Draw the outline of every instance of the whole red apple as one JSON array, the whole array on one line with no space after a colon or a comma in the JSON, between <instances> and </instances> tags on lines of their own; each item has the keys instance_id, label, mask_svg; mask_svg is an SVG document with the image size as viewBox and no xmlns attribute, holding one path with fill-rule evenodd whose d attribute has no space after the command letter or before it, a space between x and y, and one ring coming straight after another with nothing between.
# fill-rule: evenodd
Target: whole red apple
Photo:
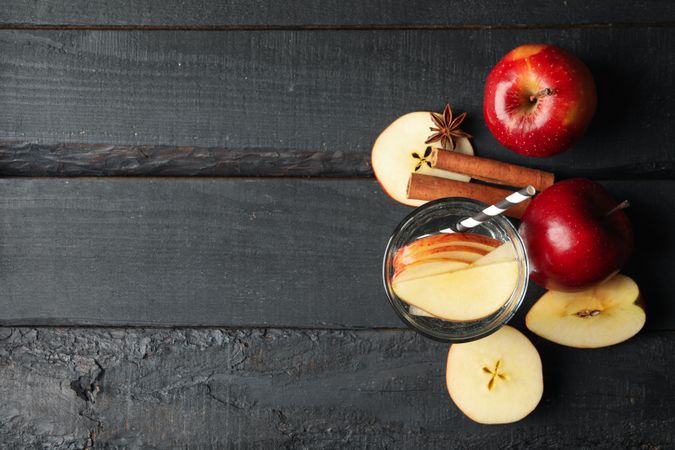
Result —
<instances>
[{"instance_id":1,"label":"whole red apple","mask_svg":"<svg viewBox=\"0 0 675 450\"><path fill-rule=\"evenodd\" d=\"M528 156L542 157L557 154L568 148L583 135L595 112L597 100L595 84L588 68L577 58L566 50L552 45L535 44L520 46L508 53L489 73L485 86L483 112L488 128L500 143L514 152Z\"/></svg>"},{"instance_id":2,"label":"whole red apple","mask_svg":"<svg viewBox=\"0 0 675 450\"><path fill-rule=\"evenodd\" d=\"M531 279L545 288L561 291L572 291L585 289L605 279L622 268L629 256L633 245L633 235L629 220L623 210L627 202L618 204L602 186L588 179L570 179L555 184L534 198L525 210L519 230L527 249L531 270Z\"/></svg>"}]
</instances>

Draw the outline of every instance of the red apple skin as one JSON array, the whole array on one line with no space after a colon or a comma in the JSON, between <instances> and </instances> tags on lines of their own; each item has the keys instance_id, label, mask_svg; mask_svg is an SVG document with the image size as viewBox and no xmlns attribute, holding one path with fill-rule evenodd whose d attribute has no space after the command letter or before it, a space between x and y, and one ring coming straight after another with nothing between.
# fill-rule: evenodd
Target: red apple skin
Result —
<instances>
[{"instance_id":1,"label":"red apple skin","mask_svg":"<svg viewBox=\"0 0 675 450\"><path fill-rule=\"evenodd\" d=\"M595 83L589 69L576 57L560 47L543 44L532 44L518 47L507 54L489 73L485 86L483 113L488 128L498 141L507 148L522 155L538 157L550 156L561 152L568 148L584 134L596 110L597 98ZM542 94L536 99L532 99L537 93Z\"/></svg>"},{"instance_id":2,"label":"red apple skin","mask_svg":"<svg viewBox=\"0 0 675 450\"><path fill-rule=\"evenodd\" d=\"M534 198L523 215L519 231L527 249L531 270L531 279L545 288L560 291L575 291L582 290L602 281L622 268L631 253L633 245L633 234L629 219L621 208L613 210L618 204L603 187L593 181L585 179L570 179L555 184Z\"/></svg>"}]
</instances>

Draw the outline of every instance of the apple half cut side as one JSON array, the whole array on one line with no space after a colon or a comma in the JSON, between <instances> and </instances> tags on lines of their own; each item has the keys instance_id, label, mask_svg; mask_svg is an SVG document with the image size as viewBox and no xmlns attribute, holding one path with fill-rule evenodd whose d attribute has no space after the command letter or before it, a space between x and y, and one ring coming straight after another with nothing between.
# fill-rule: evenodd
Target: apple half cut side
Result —
<instances>
[{"instance_id":1,"label":"apple half cut side","mask_svg":"<svg viewBox=\"0 0 675 450\"><path fill-rule=\"evenodd\" d=\"M644 309L640 306L641 296L637 284L630 278L624 275L618 274L588 290L577 292L548 291L532 306L526 316L526 326L534 333L548 340L562 345L579 348L595 348L613 345L624 341L638 333L645 323L646 317Z\"/></svg>"},{"instance_id":2,"label":"apple half cut side","mask_svg":"<svg viewBox=\"0 0 675 450\"><path fill-rule=\"evenodd\" d=\"M534 410L540 401L543 393L543 376L541 359L536 349L526 336L514 328L506 325L487 337L469 343L453 344L450 348L447 361L446 376L446 385L451 398L460 410L471 419L481 424L502 424L515 422L522 419Z\"/></svg>"},{"instance_id":3,"label":"apple half cut side","mask_svg":"<svg viewBox=\"0 0 675 450\"><path fill-rule=\"evenodd\" d=\"M407 185L412 172L461 181L469 182L470 177L439 169L431 168L427 153L431 152L432 146L439 146L435 143L431 144L424 144L431 134L430 128L436 126L432 120L430 112L420 111L403 115L390 124L378 137L373 146L371 156L371 163L375 176L385 192L393 199L408 206L419 206L427 202L420 200L407 199ZM469 155L473 155L473 149L470 142L467 138L457 138L455 142L455 151Z\"/></svg>"},{"instance_id":4,"label":"apple half cut side","mask_svg":"<svg viewBox=\"0 0 675 450\"><path fill-rule=\"evenodd\" d=\"M392 286L393 291L404 302L422 309L439 318L452 321L466 321L475 320L485 317L501 308L509 299L516 287L518 279L518 264L514 261L476 267L472 267L444 273L401 281L393 281Z\"/></svg>"}]
</instances>

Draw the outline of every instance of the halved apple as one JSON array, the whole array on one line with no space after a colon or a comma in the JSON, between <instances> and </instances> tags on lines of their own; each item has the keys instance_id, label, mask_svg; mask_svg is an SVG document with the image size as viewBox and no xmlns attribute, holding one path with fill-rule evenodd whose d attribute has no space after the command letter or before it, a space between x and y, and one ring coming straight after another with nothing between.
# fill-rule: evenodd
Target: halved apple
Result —
<instances>
[{"instance_id":1,"label":"halved apple","mask_svg":"<svg viewBox=\"0 0 675 450\"><path fill-rule=\"evenodd\" d=\"M379 135L372 148L371 159L372 168L377 179L386 193L395 200L408 206L421 206L425 201L408 199L406 193L408 181L413 172L461 181L469 181L470 177L442 170L431 168L427 158L432 146L424 143L431 134L430 128L436 126L431 119L430 112L420 111L406 114L398 118ZM455 139L455 151L465 154L472 155L473 149L468 139L464 138Z\"/></svg>"},{"instance_id":2,"label":"halved apple","mask_svg":"<svg viewBox=\"0 0 675 450\"><path fill-rule=\"evenodd\" d=\"M438 274L450 272L468 267L470 262L459 259L440 259L431 259L414 262L404 266L401 270L396 272L392 278L392 282L399 282Z\"/></svg>"},{"instance_id":3,"label":"halved apple","mask_svg":"<svg viewBox=\"0 0 675 450\"><path fill-rule=\"evenodd\" d=\"M566 292L548 291L533 305L526 317L526 326L534 333L553 342L563 345L580 348L593 348L609 346L625 341L636 334L644 325L646 318L643 308L639 306L641 298L638 286L632 279L624 275L618 274L610 279L588 290L570 293Z\"/></svg>"},{"instance_id":4,"label":"halved apple","mask_svg":"<svg viewBox=\"0 0 675 450\"><path fill-rule=\"evenodd\" d=\"M488 253L488 251L474 247L459 245L452 245L443 247L437 247L426 252L422 252L410 254L397 254L393 261L394 269L398 271L411 264L431 259L448 259L471 263L479 259Z\"/></svg>"},{"instance_id":5,"label":"halved apple","mask_svg":"<svg viewBox=\"0 0 675 450\"><path fill-rule=\"evenodd\" d=\"M409 304L416 306L441 319L456 321L466 321L480 319L496 311L506 303L512 294L517 284L518 276L518 264L514 261L500 263L457 270L449 272L401 281L392 281L393 292L402 300Z\"/></svg>"},{"instance_id":6,"label":"halved apple","mask_svg":"<svg viewBox=\"0 0 675 450\"><path fill-rule=\"evenodd\" d=\"M525 417L536 408L543 394L543 376L541 360L536 349L526 336L510 326L504 326L493 334L479 340L467 343L453 344L450 348L447 361L446 382L450 396L459 409L471 419L481 424L501 424L515 422Z\"/></svg>"}]
</instances>

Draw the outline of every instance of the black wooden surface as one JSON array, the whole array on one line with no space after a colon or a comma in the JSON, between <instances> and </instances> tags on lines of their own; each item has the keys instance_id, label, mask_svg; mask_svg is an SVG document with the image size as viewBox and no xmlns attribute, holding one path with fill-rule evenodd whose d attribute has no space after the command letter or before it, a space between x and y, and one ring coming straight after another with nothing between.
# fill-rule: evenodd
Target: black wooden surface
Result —
<instances>
[{"instance_id":1,"label":"black wooden surface","mask_svg":"<svg viewBox=\"0 0 675 450\"><path fill-rule=\"evenodd\" d=\"M381 258L392 229L411 210L388 199L373 180L223 179L7 179L0 181L0 286L0 324L161 325L270 326L350 328L402 326L387 303L381 280ZM634 262L627 270L643 287L650 310L649 329L675 331L675 288L664 271L675 251L675 240L669 237L675 225L675 212L665 206L675 203L675 181L609 181L604 183L617 198L630 199L637 240ZM529 302L537 298L542 290L530 289Z\"/></svg>"},{"instance_id":2,"label":"black wooden surface","mask_svg":"<svg viewBox=\"0 0 675 450\"><path fill-rule=\"evenodd\" d=\"M611 348L585 351L565 348L532 337L542 355L544 370L544 396L537 410L525 420L511 425L483 426L471 422L453 405L445 389L445 360L448 348L407 331L336 331L256 329L238 330L48 329L0 328L0 394L4 400L0 413L0 440L10 448L27 446L55 448L84 448L91 438L100 448L310 448L314 449L359 448L435 449L440 448L547 448L672 449L675 426L675 409L672 398L672 367L675 363L671 334L643 333L640 337Z\"/></svg>"},{"instance_id":3,"label":"black wooden surface","mask_svg":"<svg viewBox=\"0 0 675 450\"><path fill-rule=\"evenodd\" d=\"M671 87L675 64L675 53L665 50L675 48L675 27L642 27L636 28L497 30L321 31L192 32L180 31L0 31L0 136L1 140L48 144L66 168L78 157L76 150L59 157L63 143L216 147L222 151L258 149L263 156L271 150L310 152L334 161L344 154L361 158L361 166L368 163L370 148L377 134L399 115L414 110L440 109L447 100L459 111L469 111L465 129L473 135L477 154L546 169L565 177L582 175L605 179L620 174L636 176L653 170L672 175L673 163L675 93ZM588 63L597 81L600 107L587 136L568 152L552 158L532 160L507 151L494 140L482 121L482 87L488 71L509 48L532 41L554 42L567 47ZM81 158L112 161L112 168L120 168L115 156L88 155L86 148ZM8 164L4 175L27 175ZM140 158L132 155L129 165L135 168ZM13 149L2 147L3 160ZM176 165L186 159L177 156Z\"/></svg>"},{"instance_id":4,"label":"black wooden surface","mask_svg":"<svg viewBox=\"0 0 675 450\"><path fill-rule=\"evenodd\" d=\"M52 145L23 142L7 142L0 142L0 176L41 176L64 177L95 176L240 176L310 176L333 177L372 177L369 154L365 152L247 148L241 149L185 146L147 145L58 144ZM618 170L627 175L649 173L650 178L675 173L675 164L663 163L657 168L652 165L632 164Z\"/></svg>"},{"instance_id":5,"label":"black wooden surface","mask_svg":"<svg viewBox=\"0 0 675 450\"><path fill-rule=\"evenodd\" d=\"M0 9L0 177L70 177L64 179L5 178L0 186L0 325L0 352L0 448L618 448L673 449L675 394L672 369L675 316L671 272L675 154L673 144L675 5L670 1L626 2L390 1L259 2L229 1L37 1L4 3ZM469 421L452 404L443 387L446 347L405 331L389 309L379 279L380 257L390 231L408 210L386 198L371 178L369 149L378 132L398 115L414 110L440 109L446 101L470 114L467 123L477 154L554 171L560 177L585 176L603 180L615 197L631 199L630 215L636 230L636 250L625 272L637 278L649 307L646 330L626 343L602 350L570 350L531 336L544 361L545 394L536 412L517 424L485 427ZM501 148L486 130L481 117L482 84L490 68L510 47L529 42L551 42L567 47L589 64L599 88L599 111L586 137L567 153L548 159L525 159ZM182 178L73 179L88 175L178 176ZM513 324L524 330L521 317L542 289L533 288ZM217 179L210 176L287 177Z\"/></svg>"},{"instance_id":6,"label":"black wooden surface","mask_svg":"<svg viewBox=\"0 0 675 450\"><path fill-rule=\"evenodd\" d=\"M180 0L119 0L114 2L99 0L77 0L65 1L33 0L29 2L7 2L0 11L0 23L6 27L65 26L81 26L98 28L103 26L118 27L132 26L168 28L172 27L197 28L269 28L274 27L319 28L334 27L340 29L351 27L375 28L380 27L480 27L559 26L567 28L576 26L669 25L675 23L675 6L668 0L629 2L569 0L562 2L515 2L507 0L481 0L477 1L457 0L433 0L422 2L401 2L394 0L324 0L320 2L301 0L287 0L283 2L234 0L226 2L215 0L195 0L187 2Z\"/></svg>"}]
</instances>

